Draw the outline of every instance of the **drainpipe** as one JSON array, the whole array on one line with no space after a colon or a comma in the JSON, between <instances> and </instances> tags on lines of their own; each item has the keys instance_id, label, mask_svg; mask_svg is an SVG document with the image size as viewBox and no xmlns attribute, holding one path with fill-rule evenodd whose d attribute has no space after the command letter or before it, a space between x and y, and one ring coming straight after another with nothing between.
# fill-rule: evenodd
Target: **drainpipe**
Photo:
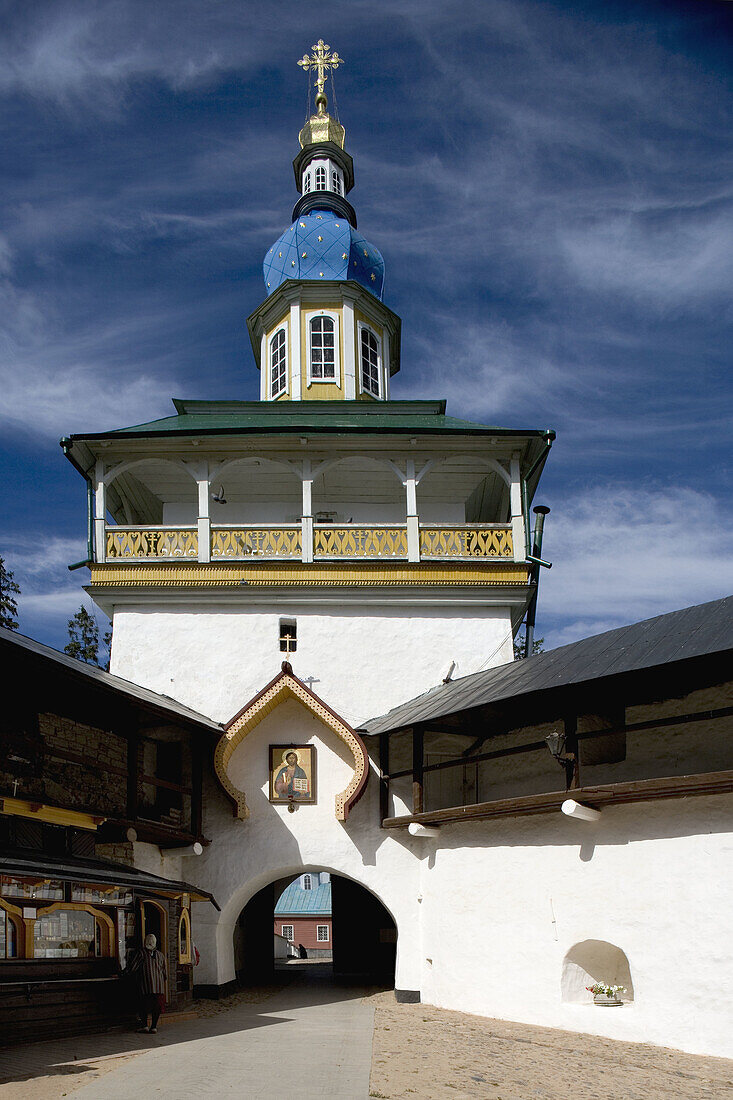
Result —
<instances>
[{"instance_id":1,"label":"drainpipe","mask_svg":"<svg viewBox=\"0 0 733 1100\"><path fill-rule=\"evenodd\" d=\"M548 507L539 505L533 509L536 519L533 538L532 555L527 555L533 563L532 572L532 578L535 588L527 612L525 634L525 658L531 656L533 651L535 621L539 584L539 565L545 565L551 569L551 564L543 562L541 554L545 516L551 511Z\"/></svg>"},{"instance_id":2,"label":"drainpipe","mask_svg":"<svg viewBox=\"0 0 733 1100\"><path fill-rule=\"evenodd\" d=\"M65 456L86 481L87 485L87 559L68 566L70 571L92 564L94 560L94 529L93 484L90 476L78 463L71 452L72 442L67 436L60 440L60 445Z\"/></svg>"},{"instance_id":3,"label":"drainpipe","mask_svg":"<svg viewBox=\"0 0 733 1100\"><path fill-rule=\"evenodd\" d=\"M525 476L522 481L522 493L525 534L525 547L527 560L534 561L533 550L530 541L531 536L530 532L528 484L536 470L546 462L553 442L556 437L555 431L548 429L544 434L545 450L541 453ZM549 568L549 564L540 560L539 564Z\"/></svg>"}]
</instances>

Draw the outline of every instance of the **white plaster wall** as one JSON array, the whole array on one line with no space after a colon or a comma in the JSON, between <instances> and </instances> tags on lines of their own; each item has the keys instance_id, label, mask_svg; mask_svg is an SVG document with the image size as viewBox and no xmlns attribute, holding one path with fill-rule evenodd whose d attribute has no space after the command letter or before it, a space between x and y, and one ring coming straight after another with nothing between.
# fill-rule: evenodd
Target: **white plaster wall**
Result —
<instances>
[{"instance_id":1,"label":"white plaster wall","mask_svg":"<svg viewBox=\"0 0 733 1100\"><path fill-rule=\"evenodd\" d=\"M387 604L324 607L291 605L247 607L201 605L200 611L150 604L138 607L125 607L115 611L111 671L136 683L169 696L219 721L226 721L279 672L283 656L279 649L279 621L281 617L297 619L297 650L290 660L298 677L316 677L312 690L352 724L371 718L441 682L451 661L457 661L455 676L465 675L486 662L487 667L512 660L510 613L507 607L399 606L392 608Z\"/></svg>"},{"instance_id":2,"label":"white plaster wall","mask_svg":"<svg viewBox=\"0 0 733 1100\"><path fill-rule=\"evenodd\" d=\"M421 866L423 966L422 999L439 1006L489 1016L679 1048L694 1053L733 1057L733 961L730 950L730 918L733 890L731 873L733 797L724 795L606 808L597 824L582 823L556 815L442 827L439 841L421 840L425 857ZM629 959L635 1002L613 1010L561 1002L562 960L573 945L587 939L605 940L621 948Z\"/></svg>"},{"instance_id":3,"label":"white plaster wall","mask_svg":"<svg viewBox=\"0 0 733 1100\"><path fill-rule=\"evenodd\" d=\"M300 704L291 700L280 705L249 734L231 757L229 775L245 791L250 815L245 822L233 819L231 805L210 776L206 785L204 805L204 833L214 840L201 857L183 857L182 877L213 893L223 912L217 913L212 904L194 904L194 939L202 957L194 979L199 984L228 982L235 977L233 939L235 923L248 900L268 883L309 870L323 870L353 879L375 894L389 911L398 927L397 987L414 990L420 989L420 942L414 931L418 923L419 842L402 832L398 835L386 834L378 825L378 784L373 774L365 793L344 824L335 820L334 797L346 787L353 770L353 756L340 739ZM294 813L268 800L268 744L272 744L316 744L318 781L317 805L300 805Z\"/></svg>"}]
</instances>

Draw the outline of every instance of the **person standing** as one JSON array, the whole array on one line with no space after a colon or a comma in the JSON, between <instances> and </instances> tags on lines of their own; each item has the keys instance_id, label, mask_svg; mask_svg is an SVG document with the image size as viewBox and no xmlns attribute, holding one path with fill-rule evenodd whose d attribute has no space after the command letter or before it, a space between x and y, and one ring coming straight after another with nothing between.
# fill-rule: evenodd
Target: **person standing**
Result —
<instances>
[{"instance_id":1,"label":"person standing","mask_svg":"<svg viewBox=\"0 0 733 1100\"><path fill-rule=\"evenodd\" d=\"M164 1005L167 976L167 962L163 953L157 949L157 939L152 933L145 936L144 948L134 953L128 965L128 971L136 982L138 1001L138 1013L141 1025L137 1030L142 1033L156 1033L158 1020ZM152 1022L148 1028L148 1015Z\"/></svg>"}]
</instances>

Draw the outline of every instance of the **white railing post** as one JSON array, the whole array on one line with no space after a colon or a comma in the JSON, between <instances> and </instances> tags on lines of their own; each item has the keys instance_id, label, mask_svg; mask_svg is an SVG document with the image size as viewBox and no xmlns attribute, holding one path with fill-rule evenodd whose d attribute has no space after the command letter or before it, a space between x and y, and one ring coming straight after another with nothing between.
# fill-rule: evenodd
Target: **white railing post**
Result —
<instances>
[{"instance_id":1,"label":"white railing post","mask_svg":"<svg viewBox=\"0 0 733 1100\"><path fill-rule=\"evenodd\" d=\"M420 562L420 545L419 522L417 509L415 465L413 458L407 458L406 463L406 476L404 482L406 493L406 515L408 562Z\"/></svg>"},{"instance_id":2,"label":"white railing post","mask_svg":"<svg viewBox=\"0 0 733 1100\"><path fill-rule=\"evenodd\" d=\"M106 560L106 486L104 480L104 463L99 459L95 466L95 541L96 561L103 564Z\"/></svg>"},{"instance_id":3,"label":"white railing post","mask_svg":"<svg viewBox=\"0 0 733 1100\"><path fill-rule=\"evenodd\" d=\"M312 506L312 483L313 483L310 459L303 459L302 464L302 517L301 521L302 529L301 535L302 547L302 562L311 563L314 559L314 536Z\"/></svg>"},{"instance_id":4,"label":"white railing post","mask_svg":"<svg viewBox=\"0 0 733 1100\"><path fill-rule=\"evenodd\" d=\"M208 462L203 461L197 471L198 501L198 560L207 564L211 559L211 526L209 502L210 491L209 486L209 475Z\"/></svg>"},{"instance_id":5,"label":"white railing post","mask_svg":"<svg viewBox=\"0 0 733 1100\"><path fill-rule=\"evenodd\" d=\"M510 474L511 478L510 493L511 519L513 550L513 560L518 562L526 560L525 532L525 527L522 506L522 493L519 454L513 454L510 463Z\"/></svg>"}]
</instances>

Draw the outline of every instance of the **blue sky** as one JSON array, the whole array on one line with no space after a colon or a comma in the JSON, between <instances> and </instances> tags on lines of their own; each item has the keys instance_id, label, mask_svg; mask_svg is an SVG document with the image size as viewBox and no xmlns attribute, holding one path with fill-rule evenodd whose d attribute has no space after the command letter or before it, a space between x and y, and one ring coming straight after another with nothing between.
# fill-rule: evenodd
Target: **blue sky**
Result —
<instances>
[{"instance_id":1,"label":"blue sky","mask_svg":"<svg viewBox=\"0 0 733 1100\"><path fill-rule=\"evenodd\" d=\"M544 550L555 566L543 576L537 631L552 645L730 592L733 573L731 497L731 287L733 283L733 163L730 83L733 5L695 0L663 3L377 0L317 4L174 0L37 0L0 4L0 282L1 552L21 583L21 631L62 647L68 618L84 599L85 572L65 568L85 555L85 486L57 447L62 434L122 426L170 413L170 397L255 399L258 384L244 321L265 295L260 268L264 251L288 224L295 197L291 164L306 109L307 79L295 62L321 36L347 60L335 76L338 105L357 173L353 199L361 229L386 257L385 302L403 318L402 370L392 393L396 398L447 397L451 414L508 426L556 428L558 435L538 498L551 506Z\"/></svg>"}]
</instances>

